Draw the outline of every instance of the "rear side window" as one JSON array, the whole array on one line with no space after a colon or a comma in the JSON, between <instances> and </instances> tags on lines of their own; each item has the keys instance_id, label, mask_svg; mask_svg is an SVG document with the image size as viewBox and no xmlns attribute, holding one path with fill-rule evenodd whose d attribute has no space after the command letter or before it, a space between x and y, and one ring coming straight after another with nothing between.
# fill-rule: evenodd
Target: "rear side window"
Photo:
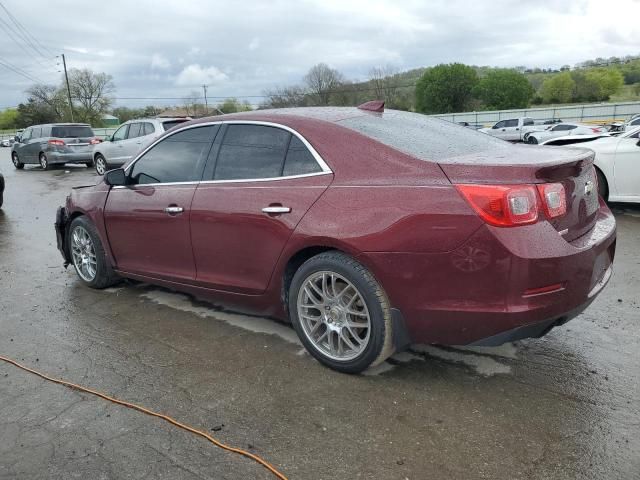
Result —
<instances>
[{"instance_id":1,"label":"rear side window","mask_svg":"<svg viewBox=\"0 0 640 480\"><path fill-rule=\"evenodd\" d=\"M534 125L534 120L530 118L525 118L523 122L523 125L526 126L530 126Z\"/></svg>"},{"instance_id":2,"label":"rear side window","mask_svg":"<svg viewBox=\"0 0 640 480\"><path fill-rule=\"evenodd\" d=\"M281 176L286 153L291 134L284 130L273 127L257 125L229 125L220 148L214 172L214 180L227 180L250 179L273 178Z\"/></svg>"},{"instance_id":3,"label":"rear side window","mask_svg":"<svg viewBox=\"0 0 640 480\"><path fill-rule=\"evenodd\" d=\"M155 133L155 128L153 124L149 122L145 122L141 125L143 125L143 129L142 130L141 135L149 135Z\"/></svg>"},{"instance_id":4,"label":"rear side window","mask_svg":"<svg viewBox=\"0 0 640 480\"><path fill-rule=\"evenodd\" d=\"M165 138L148 151L133 165L130 175L130 184L146 184L180 182L200 181L206 157L218 126L214 125L188 129Z\"/></svg>"},{"instance_id":5,"label":"rear side window","mask_svg":"<svg viewBox=\"0 0 640 480\"><path fill-rule=\"evenodd\" d=\"M392 111L380 115L366 114L352 117L339 121L338 124L358 132L388 146L423 160L437 161L464 155L509 148L509 144L493 136L470 129L463 129L446 121L420 114L409 112Z\"/></svg>"},{"instance_id":6,"label":"rear side window","mask_svg":"<svg viewBox=\"0 0 640 480\"><path fill-rule=\"evenodd\" d=\"M285 176L306 174L320 172L321 168L309 150L297 136L293 135L290 142L285 161L284 169L282 175Z\"/></svg>"},{"instance_id":7,"label":"rear side window","mask_svg":"<svg viewBox=\"0 0 640 480\"><path fill-rule=\"evenodd\" d=\"M133 123L129 125L128 139L132 139L141 136L141 130L142 124L140 123Z\"/></svg>"},{"instance_id":8,"label":"rear side window","mask_svg":"<svg viewBox=\"0 0 640 480\"><path fill-rule=\"evenodd\" d=\"M51 136L58 138L74 138L93 137L94 135L92 130L89 126L53 126Z\"/></svg>"},{"instance_id":9,"label":"rear side window","mask_svg":"<svg viewBox=\"0 0 640 480\"><path fill-rule=\"evenodd\" d=\"M179 124L184 123L189 120L183 119L178 119L180 120L176 120L166 121L162 123L164 130L165 131L166 131Z\"/></svg>"},{"instance_id":10,"label":"rear side window","mask_svg":"<svg viewBox=\"0 0 640 480\"><path fill-rule=\"evenodd\" d=\"M511 120L506 120L505 125L505 127L517 127L518 125L518 120L516 119L509 119Z\"/></svg>"}]
</instances>

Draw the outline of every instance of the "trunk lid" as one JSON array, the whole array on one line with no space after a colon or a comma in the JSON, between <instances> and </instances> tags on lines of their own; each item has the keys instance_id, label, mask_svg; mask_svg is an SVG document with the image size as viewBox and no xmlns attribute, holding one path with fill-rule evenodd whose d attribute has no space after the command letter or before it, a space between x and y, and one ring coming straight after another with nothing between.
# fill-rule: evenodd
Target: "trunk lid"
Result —
<instances>
[{"instance_id":1,"label":"trunk lid","mask_svg":"<svg viewBox=\"0 0 640 480\"><path fill-rule=\"evenodd\" d=\"M96 137L90 126L86 125L63 125L52 127L51 137L64 142L63 150L70 153L82 153L90 151L94 148L93 147L90 142Z\"/></svg>"},{"instance_id":2,"label":"trunk lid","mask_svg":"<svg viewBox=\"0 0 640 480\"><path fill-rule=\"evenodd\" d=\"M476 153L472 155L449 158L439 163L444 172L453 184L478 184L505 185L556 183L561 183L565 189L567 208L566 214L548 221L568 241L572 241L588 232L595 223L599 206L597 187L597 181L593 164L594 155L592 151L584 149L528 146L522 145L491 152ZM544 213L540 210L540 218L546 219Z\"/></svg>"}]
</instances>

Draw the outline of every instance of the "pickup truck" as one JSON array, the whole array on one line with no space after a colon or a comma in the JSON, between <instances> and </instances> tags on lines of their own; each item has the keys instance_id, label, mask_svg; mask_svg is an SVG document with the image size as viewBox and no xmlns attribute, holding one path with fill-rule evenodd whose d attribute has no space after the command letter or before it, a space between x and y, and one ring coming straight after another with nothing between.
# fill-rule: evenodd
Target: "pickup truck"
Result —
<instances>
[{"instance_id":1,"label":"pickup truck","mask_svg":"<svg viewBox=\"0 0 640 480\"><path fill-rule=\"evenodd\" d=\"M523 140L525 134L534 131L544 130L547 126L536 124L532 118L528 117L519 117L510 119L500 120L490 128L479 129L478 131L512 142L519 142Z\"/></svg>"}]
</instances>

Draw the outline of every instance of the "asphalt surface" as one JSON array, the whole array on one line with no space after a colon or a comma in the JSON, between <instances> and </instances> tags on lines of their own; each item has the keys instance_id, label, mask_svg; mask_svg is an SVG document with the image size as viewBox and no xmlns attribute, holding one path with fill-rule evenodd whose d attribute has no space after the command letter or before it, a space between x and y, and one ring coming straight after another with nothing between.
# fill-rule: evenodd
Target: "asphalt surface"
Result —
<instances>
[{"instance_id":1,"label":"asphalt surface","mask_svg":"<svg viewBox=\"0 0 640 480\"><path fill-rule=\"evenodd\" d=\"M65 270L56 248L53 225L56 206L62 204L71 186L97 181L93 172L81 166L44 171L32 166L16 172L9 161L9 149L1 149L0 167L6 178L5 206L0 212L0 353L44 372L168 414L192 426L210 431L216 438L264 457L292 479L425 479L429 478L502 479L640 479L640 207L617 207L618 247L614 276L606 289L584 314L541 339L477 350L416 346L364 375L350 376L327 370L302 351L291 328L271 320L238 315L152 286L129 283L102 292L83 288L72 269ZM146 415L49 382L0 361L0 479L37 479L88 478L246 479L274 478L251 460L223 451L202 439Z\"/></svg>"}]
</instances>

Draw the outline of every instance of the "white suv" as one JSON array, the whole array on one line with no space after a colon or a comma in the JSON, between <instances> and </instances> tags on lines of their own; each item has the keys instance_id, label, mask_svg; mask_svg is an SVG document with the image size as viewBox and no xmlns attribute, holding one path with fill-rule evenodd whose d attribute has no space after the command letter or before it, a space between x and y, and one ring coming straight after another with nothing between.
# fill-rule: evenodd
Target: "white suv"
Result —
<instances>
[{"instance_id":1,"label":"white suv","mask_svg":"<svg viewBox=\"0 0 640 480\"><path fill-rule=\"evenodd\" d=\"M167 130L179 124L190 120L190 118L151 118L147 119L136 119L127 121L120 126L111 137L106 138L103 142L94 146L93 157L96 172L102 176L108 170L122 166L132 158L143 148L157 138Z\"/></svg>"}]
</instances>

